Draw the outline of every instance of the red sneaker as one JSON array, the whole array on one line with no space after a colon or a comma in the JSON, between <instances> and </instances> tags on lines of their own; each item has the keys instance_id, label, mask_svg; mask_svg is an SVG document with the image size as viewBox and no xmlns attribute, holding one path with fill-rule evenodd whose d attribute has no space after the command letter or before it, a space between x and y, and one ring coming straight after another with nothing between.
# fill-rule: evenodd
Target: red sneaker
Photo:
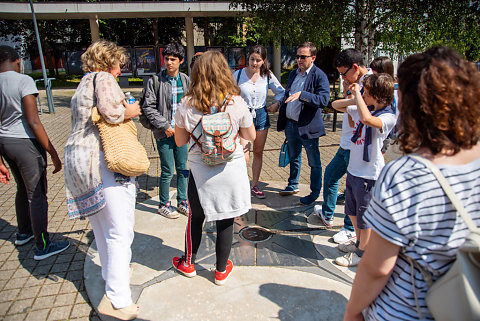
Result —
<instances>
[{"instance_id":1,"label":"red sneaker","mask_svg":"<svg viewBox=\"0 0 480 321\"><path fill-rule=\"evenodd\" d=\"M233 269L233 264L231 260L228 260L227 263L226 269L224 272L220 272L217 270L215 270L215 284L218 285L223 285L226 281L230 274Z\"/></svg>"},{"instance_id":2,"label":"red sneaker","mask_svg":"<svg viewBox=\"0 0 480 321\"><path fill-rule=\"evenodd\" d=\"M196 276L196 271L193 263L187 266L185 264L185 259L182 255L182 257L174 257L172 260L173 267L180 273L188 277L192 277Z\"/></svg>"},{"instance_id":3,"label":"red sneaker","mask_svg":"<svg viewBox=\"0 0 480 321\"><path fill-rule=\"evenodd\" d=\"M265 194L257 187L259 186L253 186L251 189L251 194L256 197L260 199L264 199L265 198Z\"/></svg>"}]
</instances>

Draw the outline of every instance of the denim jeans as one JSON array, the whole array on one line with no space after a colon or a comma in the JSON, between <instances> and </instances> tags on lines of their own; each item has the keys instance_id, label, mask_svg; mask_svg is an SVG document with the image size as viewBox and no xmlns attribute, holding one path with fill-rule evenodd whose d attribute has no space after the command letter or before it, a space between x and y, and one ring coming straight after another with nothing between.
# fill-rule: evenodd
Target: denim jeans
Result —
<instances>
[{"instance_id":1,"label":"denim jeans","mask_svg":"<svg viewBox=\"0 0 480 321\"><path fill-rule=\"evenodd\" d=\"M176 147L174 136L166 137L160 140L157 140L157 146L161 164L161 170L159 186L159 193L160 205L165 205L169 200L169 193L170 185L175 169L177 181L177 201L179 202L187 200L187 187L188 177L187 173L188 143L180 147Z\"/></svg>"},{"instance_id":2,"label":"denim jeans","mask_svg":"<svg viewBox=\"0 0 480 321\"><path fill-rule=\"evenodd\" d=\"M318 143L319 142L318 138L308 139L300 137L298 130L298 123L289 120L286 125L285 132L289 154L290 162L290 175L288 181L288 186L297 189L300 175L302 156L302 145L304 146L307 154L308 164L311 167L310 182L311 195L318 197L322 186L322 172L320 154Z\"/></svg>"},{"instance_id":3,"label":"denim jeans","mask_svg":"<svg viewBox=\"0 0 480 321\"><path fill-rule=\"evenodd\" d=\"M332 218L334 214L336 205L339 184L339 180L346 174L350 156L350 150L346 150L340 147L339 148L335 156L327 166L324 175L324 182L322 212L327 219ZM345 215L344 222L344 227L352 232L354 229L353 225L348 215Z\"/></svg>"}]
</instances>

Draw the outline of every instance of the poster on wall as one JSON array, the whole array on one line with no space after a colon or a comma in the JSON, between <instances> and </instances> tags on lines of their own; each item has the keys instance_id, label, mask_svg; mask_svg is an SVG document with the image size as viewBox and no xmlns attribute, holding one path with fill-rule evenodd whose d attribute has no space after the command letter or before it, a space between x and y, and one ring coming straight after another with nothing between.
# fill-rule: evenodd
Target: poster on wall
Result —
<instances>
[{"instance_id":1,"label":"poster on wall","mask_svg":"<svg viewBox=\"0 0 480 321\"><path fill-rule=\"evenodd\" d=\"M246 49L241 47L230 47L232 48L228 48L228 54L227 58L229 66L231 69L235 70L243 68L246 66Z\"/></svg>"},{"instance_id":2,"label":"poster on wall","mask_svg":"<svg viewBox=\"0 0 480 321\"><path fill-rule=\"evenodd\" d=\"M137 76L147 75L151 75L156 74L156 63L154 46L140 46L135 48L135 56L136 68Z\"/></svg>"},{"instance_id":3,"label":"poster on wall","mask_svg":"<svg viewBox=\"0 0 480 321\"><path fill-rule=\"evenodd\" d=\"M159 52L159 56L160 66L162 70L165 66L164 59L162 53L165 48L166 47L159 47L158 50L159 48L158 54Z\"/></svg>"},{"instance_id":4,"label":"poster on wall","mask_svg":"<svg viewBox=\"0 0 480 321\"><path fill-rule=\"evenodd\" d=\"M127 53L127 59L124 64L121 70L122 75L125 76L131 76L133 75L132 56L132 50L131 46L123 46L125 49Z\"/></svg>"}]
</instances>

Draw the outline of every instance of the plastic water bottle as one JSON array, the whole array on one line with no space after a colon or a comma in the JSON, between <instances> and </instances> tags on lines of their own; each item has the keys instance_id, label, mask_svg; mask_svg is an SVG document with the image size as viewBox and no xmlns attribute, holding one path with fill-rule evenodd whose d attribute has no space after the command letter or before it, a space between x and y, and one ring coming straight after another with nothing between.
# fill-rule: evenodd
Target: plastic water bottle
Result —
<instances>
[{"instance_id":1,"label":"plastic water bottle","mask_svg":"<svg viewBox=\"0 0 480 321\"><path fill-rule=\"evenodd\" d=\"M130 92L126 92L125 95L126 102L129 104L134 104L135 102L135 98L132 96Z\"/></svg>"}]
</instances>

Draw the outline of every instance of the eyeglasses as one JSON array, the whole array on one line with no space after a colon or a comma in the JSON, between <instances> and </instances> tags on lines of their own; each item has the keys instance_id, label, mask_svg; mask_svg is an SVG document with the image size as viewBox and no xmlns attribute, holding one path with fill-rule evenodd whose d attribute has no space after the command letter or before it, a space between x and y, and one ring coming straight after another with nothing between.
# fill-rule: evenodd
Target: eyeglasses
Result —
<instances>
[{"instance_id":1,"label":"eyeglasses","mask_svg":"<svg viewBox=\"0 0 480 321\"><path fill-rule=\"evenodd\" d=\"M349 67L344 73L340 73L340 76L345 77L346 77L347 73L350 71L353 66L353 65Z\"/></svg>"},{"instance_id":2,"label":"eyeglasses","mask_svg":"<svg viewBox=\"0 0 480 321\"><path fill-rule=\"evenodd\" d=\"M298 59L302 59L303 60L309 57L313 57L310 55L311 56L301 55L297 55L296 58Z\"/></svg>"}]
</instances>

